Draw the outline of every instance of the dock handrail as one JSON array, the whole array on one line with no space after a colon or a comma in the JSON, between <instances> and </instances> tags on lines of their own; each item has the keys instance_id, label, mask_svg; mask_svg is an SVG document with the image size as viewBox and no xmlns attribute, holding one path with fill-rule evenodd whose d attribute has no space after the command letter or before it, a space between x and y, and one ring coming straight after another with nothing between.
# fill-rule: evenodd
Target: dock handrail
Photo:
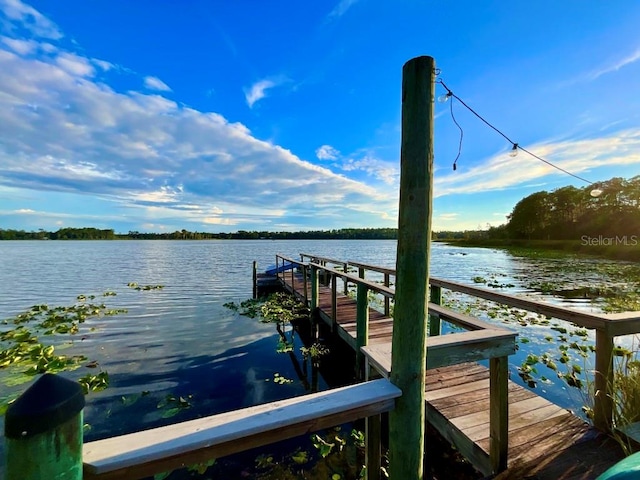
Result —
<instances>
[{"instance_id":1,"label":"dock handrail","mask_svg":"<svg viewBox=\"0 0 640 480\"><path fill-rule=\"evenodd\" d=\"M430 319L429 331L432 337L429 344L430 349L427 358L427 368L433 368L489 358L490 376L490 392L491 468L496 472L506 468L508 401L507 390L508 368L507 357L515 352L515 339L517 333L464 314L439 306L440 300L432 295L428 308ZM349 342L354 340L343 328L338 329L337 307L338 301L336 284L338 279L356 285L356 331L354 347L356 355L356 372L361 378L365 376L367 361L382 373L390 371L390 344L368 346L369 340L369 291L380 294L386 299L392 300L395 295L395 289L365 278L363 269L373 270L370 265L358 264L358 276L332 268L323 263L312 261L304 265L310 270L311 296L309 303L312 309L329 323L333 331L337 331ZM330 314L319 308L319 271L331 277L331 295ZM439 336L441 319L464 328L465 332ZM290 285L291 292L301 294L295 287L296 279L292 277ZM391 275L392 269L384 269L387 275ZM310 255L304 256L313 260L318 258ZM281 279L288 278L283 271Z\"/></svg>"},{"instance_id":2,"label":"dock handrail","mask_svg":"<svg viewBox=\"0 0 640 480\"><path fill-rule=\"evenodd\" d=\"M630 312L611 314L582 312L569 308L499 292L480 287L434 277L429 280L431 303L441 304L441 293L443 288L452 291L466 294L512 307L518 308L550 317L570 322L580 327L595 330L595 390L604 394L595 395L594 416L594 425L605 432L611 428L613 408L611 387L613 383L614 337L640 333L640 312ZM359 276L364 277L367 270L385 274L385 284L388 284L387 276L396 276L395 269L375 266L360 262L348 261L349 265L359 269ZM429 332L439 332L439 316L430 315ZM389 312L385 307L385 313Z\"/></svg>"},{"instance_id":3,"label":"dock handrail","mask_svg":"<svg viewBox=\"0 0 640 480\"><path fill-rule=\"evenodd\" d=\"M83 461L84 465L84 479L138 478L155 474L243 451L362 418L373 417L392 410L401 391L386 379L381 379L273 402L180 423L91 442L84 445ZM370 448L380 447L370 444Z\"/></svg>"}]
</instances>

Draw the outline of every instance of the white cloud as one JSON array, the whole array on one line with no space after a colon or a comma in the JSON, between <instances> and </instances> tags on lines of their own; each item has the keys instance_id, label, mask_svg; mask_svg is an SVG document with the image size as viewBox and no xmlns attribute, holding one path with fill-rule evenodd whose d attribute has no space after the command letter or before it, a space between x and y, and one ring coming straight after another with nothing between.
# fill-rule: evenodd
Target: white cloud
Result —
<instances>
[{"instance_id":1,"label":"white cloud","mask_svg":"<svg viewBox=\"0 0 640 480\"><path fill-rule=\"evenodd\" d=\"M21 55L27 55L36 51L39 46L39 43L33 40L25 40L12 38L3 36L4 37L0 37L1 41L5 44L12 50L17 53Z\"/></svg>"},{"instance_id":2,"label":"white cloud","mask_svg":"<svg viewBox=\"0 0 640 480\"><path fill-rule=\"evenodd\" d=\"M0 10L9 20L12 24L18 23L21 27L25 28L37 36L43 38L47 38L55 40L62 38L63 35L55 24L32 7L23 3L19 0L0 0Z\"/></svg>"},{"instance_id":3,"label":"white cloud","mask_svg":"<svg viewBox=\"0 0 640 480\"><path fill-rule=\"evenodd\" d=\"M352 214L362 223L394 214L395 197L301 159L286 149L254 137L244 125L230 122L217 113L207 113L180 106L160 95L129 91L120 92L94 77L97 64L94 59L59 50L45 52L41 47L24 49L22 55L5 43L0 43L0 185L33 192L62 192L66 195L85 195L111 202L127 213L127 220L138 224L171 225L200 224L235 225L246 221L258 226L278 221L291 214L317 225L315 218L324 215L331 221L321 227L340 226ZM113 73L122 73L119 67Z\"/></svg>"},{"instance_id":4,"label":"white cloud","mask_svg":"<svg viewBox=\"0 0 640 480\"><path fill-rule=\"evenodd\" d=\"M594 71L588 76L590 80L594 80L603 75L610 73L615 72L626 66L634 63L640 60L640 47L637 47L634 51L627 55L621 58L615 60L597 70Z\"/></svg>"},{"instance_id":5,"label":"white cloud","mask_svg":"<svg viewBox=\"0 0 640 480\"><path fill-rule=\"evenodd\" d=\"M329 18L333 18L340 17L346 13L358 0L340 0L339 2L328 15Z\"/></svg>"},{"instance_id":6,"label":"white cloud","mask_svg":"<svg viewBox=\"0 0 640 480\"><path fill-rule=\"evenodd\" d=\"M255 103L266 96L266 90L275 87L277 84L272 80L264 79L266 80L261 80L252 85L250 88L244 90L245 94L246 102L251 109Z\"/></svg>"},{"instance_id":7,"label":"white cloud","mask_svg":"<svg viewBox=\"0 0 640 480\"><path fill-rule=\"evenodd\" d=\"M444 221L450 221L455 220L459 217L459 213L443 213L438 215L438 219Z\"/></svg>"},{"instance_id":8,"label":"white cloud","mask_svg":"<svg viewBox=\"0 0 640 480\"><path fill-rule=\"evenodd\" d=\"M95 71L89 60L86 58L73 54L62 52L56 58L56 63L64 70L70 74L81 77L89 77L94 75Z\"/></svg>"},{"instance_id":9,"label":"white cloud","mask_svg":"<svg viewBox=\"0 0 640 480\"><path fill-rule=\"evenodd\" d=\"M152 90L161 91L171 91L171 88L158 78L153 76L148 76L144 78L144 84L145 88Z\"/></svg>"},{"instance_id":10,"label":"white cloud","mask_svg":"<svg viewBox=\"0 0 640 480\"><path fill-rule=\"evenodd\" d=\"M280 86L291 81L289 78L283 75L279 75L272 77L266 78L256 82L250 87L244 88L245 98L249 107L252 108L255 103L267 96L267 90Z\"/></svg>"},{"instance_id":11,"label":"white cloud","mask_svg":"<svg viewBox=\"0 0 640 480\"><path fill-rule=\"evenodd\" d=\"M336 149L330 145L323 145L318 148L315 152L318 159L323 160L335 160L340 156L340 152Z\"/></svg>"},{"instance_id":12,"label":"white cloud","mask_svg":"<svg viewBox=\"0 0 640 480\"><path fill-rule=\"evenodd\" d=\"M398 183L400 173L397 165L394 163L383 161L368 154L360 159L347 159L341 166L342 170L347 171L362 171L388 185L394 185Z\"/></svg>"},{"instance_id":13,"label":"white cloud","mask_svg":"<svg viewBox=\"0 0 640 480\"><path fill-rule=\"evenodd\" d=\"M577 140L557 141L528 146L528 150L537 155L574 174L582 177L591 169L606 166L640 164L640 129L628 129L606 137ZM464 172L460 171L435 178L435 196L441 196L450 194L473 193L501 190L517 186L552 175L561 175L569 179L568 175L522 152L515 158L509 156L505 151Z\"/></svg>"}]
</instances>

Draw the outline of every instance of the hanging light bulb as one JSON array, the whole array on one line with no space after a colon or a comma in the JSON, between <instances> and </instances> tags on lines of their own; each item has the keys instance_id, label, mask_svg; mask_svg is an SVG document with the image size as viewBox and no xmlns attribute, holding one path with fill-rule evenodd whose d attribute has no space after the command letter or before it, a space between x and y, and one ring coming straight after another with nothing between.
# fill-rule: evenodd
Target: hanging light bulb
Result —
<instances>
[{"instance_id":1,"label":"hanging light bulb","mask_svg":"<svg viewBox=\"0 0 640 480\"><path fill-rule=\"evenodd\" d=\"M601 189L595 188L596 189L592 189L590 192L591 197L597 198L597 197L601 196L603 192Z\"/></svg>"},{"instance_id":2,"label":"hanging light bulb","mask_svg":"<svg viewBox=\"0 0 640 480\"><path fill-rule=\"evenodd\" d=\"M518 154L518 144L516 143L514 143L512 149L509 153L509 156L512 157L516 157Z\"/></svg>"},{"instance_id":3,"label":"hanging light bulb","mask_svg":"<svg viewBox=\"0 0 640 480\"><path fill-rule=\"evenodd\" d=\"M452 95L452 92L448 92L445 94L443 94L438 97L438 102L441 103L445 103L449 100Z\"/></svg>"}]
</instances>

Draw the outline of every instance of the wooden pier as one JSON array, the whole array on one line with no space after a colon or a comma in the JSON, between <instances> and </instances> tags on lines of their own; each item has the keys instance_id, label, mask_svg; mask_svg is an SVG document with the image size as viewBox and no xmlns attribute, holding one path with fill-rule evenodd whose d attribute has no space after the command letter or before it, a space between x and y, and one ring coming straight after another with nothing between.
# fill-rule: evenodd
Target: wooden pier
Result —
<instances>
[{"instance_id":1,"label":"wooden pier","mask_svg":"<svg viewBox=\"0 0 640 480\"><path fill-rule=\"evenodd\" d=\"M438 279L431 279L431 297L425 397L428 422L485 476L495 475L500 479L593 479L623 457L615 442L571 413L508 379L507 356L515 352L515 332L439 306L442 287L517 306L594 327L608 325L610 316L588 314ZM361 367L366 366L366 377L379 376L389 378L391 370L391 343L393 324L389 308L395 291L388 285L395 272L391 269L303 254L299 260L278 255L277 262L288 262L298 267L277 274L282 286L314 309L317 317L361 356ZM359 302L349 291L349 284L358 286L357 297L374 292L385 298L377 308L370 307L368 300ZM442 319L464 328L463 332L439 336ZM380 283L364 278L367 271L377 273ZM474 362L488 358L490 368Z\"/></svg>"}]
</instances>

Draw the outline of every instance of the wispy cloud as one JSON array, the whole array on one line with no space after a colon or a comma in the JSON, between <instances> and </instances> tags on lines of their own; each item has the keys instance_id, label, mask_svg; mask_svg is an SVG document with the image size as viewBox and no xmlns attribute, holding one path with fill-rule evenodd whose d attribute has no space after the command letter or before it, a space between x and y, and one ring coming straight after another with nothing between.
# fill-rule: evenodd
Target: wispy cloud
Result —
<instances>
[{"instance_id":1,"label":"wispy cloud","mask_svg":"<svg viewBox=\"0 0 640 480\"><path fill-rule=\"evenodd\" d=\"M271 77L260 80L244 90L246 101L249 107L252 108L255 103L267 96L267 90L277 87L289 81L288 77L282 76Z\"/></svg>"},{"instance_id":2,"label":"wispy cloud","mask_svg":"<svg viewBox=\"0 0 640 480\"><path fill-rule=\"evenodd\" d=\"M634 63L640 60L640 47L636 47L635 51L621 58L619 58L605 65L599 69L592 72L588 75L588 80L594 80L606 74L618 71L619 70L626 66Z\"/></svg>"},{"instance_id":3,"label":"wispy cloud","mask_svg":"<svg viewBox=\"0 0 640 480\"><path fill-rule=\"evenodd\" d=\"M144 78L144 84L145 88L152 90L166 92L171 91L171 88L161 80L159 78L152 76L148 76Z\"/></svg>"},{"instance_id":4,"label":"wispy cloud","mask_svg":"<svg viewBox=\"0 0 640 480\"><path fill-rule=\"evenodd\" d=\"M332 10L328 15L328 18L336 18L340 17L346 13L353 5L360 0L340 0L339 2Z\"/></svg>"},{"instance_id":5,"label":"wispy cloud","mask_svg":"<svg viewBox=\"0 0 640 480\"><path fill-rule=\"evenodd\" d=\"M23 3L19 0L0 0L0 10L9 21L9 28L14 29L17 25L26 29L36 36L42 38L46 38L56 40L64 37L56 24L32 7Z\"/></svg>"},{"instance_id":6,"label":"wispy cloud","mask_svg":"<svg viewBox=\"0 0 640 480\"><path fill-rule=\"evenodd\" d=\"M330 145L323 145L318 148L315 152L318 159L323 160L335 160L340 156L340 152L336 149Z\"/></svg>"},{"instance_id":7,"label":"wispy cloud","mask_svg":"<svg viewBox=\"0 0 640 480\"><path fill-rule=\"evenodd\" d=\"M378 180L379 180L388 185L394 185L398 183L400 173L397 164L385 161L377 158L370 154L365 154L365 156L359 159L355 159L351 158L344 161L340 167L343 171L362 171Z\"/></svg>"},{"instance_id":8,"label":"wispy cloud","mask_svg":"<svg viewBox=\"0 0 640 480\"><path fill-rule=\"evenodd\" d=\"M557 141L528 146L526 148L539 156L572 173L583 176L592 169L605 166L640 164L640 129L629 129L607 136L578 140ZM460 171L435 178L435 196L441 196L451 194L472 193L502 190L524 185L552 175L560 175L570 180L568 175L522 152L515 159L503 152L492 157L465 172ZM595 181L599 179L589 179Z\"/></svg>"}]
</instances>

